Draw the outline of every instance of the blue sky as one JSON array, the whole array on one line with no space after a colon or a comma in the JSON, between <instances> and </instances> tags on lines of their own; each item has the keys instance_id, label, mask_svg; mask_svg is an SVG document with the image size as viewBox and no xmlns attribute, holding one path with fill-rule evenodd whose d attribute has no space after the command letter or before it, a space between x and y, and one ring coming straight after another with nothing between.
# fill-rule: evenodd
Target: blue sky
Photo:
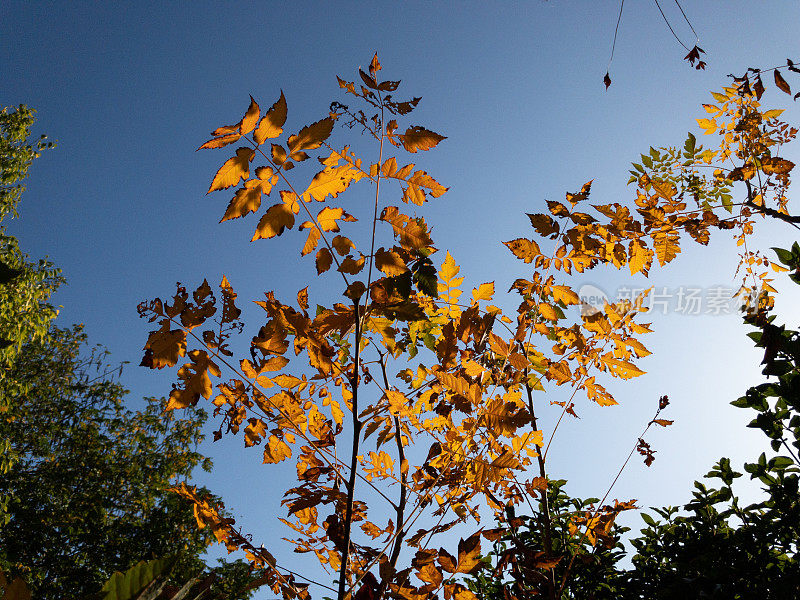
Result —
<instances>
[{"instance_id":1,"label":"blue sky","mask_svg":"<svg viewBox=\"0 0 800 600\"><path fill-rule=\"evenodd\" d=\"M352 79L377 50L388 79L402 79L401 95L424 97L413 120L449 137L417 162L451 190L424 209L439 248L450 250L471 284L495 280L499 292L527 271L499 242L532 234L523 213L544 211L544 199L560 199L593 178L592 201L606 203L632 197L626 185L628 165L651 146L681 144L713 91L750 66L772 67L795 53L800 4L790 0L755 3L744 0L686 2L684 7L707 53L706 71L692 70L651 0L626 2L607 92L603 85L618 9L617 2L534 0L527 2L150 3L4 2L0 9L0 105L28 104L38 110L36 133L45 132L59 144L34 164L17 220L8 227L31 257L50 256L70 281L56 296L60 325L83 322L92 342L107 345L115 361L131 361L122 378L134 405L141 396L168 394L173 375L137 367L149 327L135 313L139 301L172 293L177 280L195 288L206 277L213 286L226 274L243 304L273 288L290 297L305 284L314 266L299 259L296 238L249 243L255 219L218 224L230 195L204 195L213 174L227 156L225 151L194 153L214 127L238 121L252 94L266 109L284 90L292 131L325 115L331 100L342 100L334 75ZM652 468L632 462L611 497L638 498L642 506L684 503L692 484L722 455L738 463L761 449L760 436L743 428L750 415L727 405L759 380L759 358L737 316L681 315L653 315L655 330L644 343L655 353L641 365L649 374L616 389L620 407L578 406L582 418L561 430L550 455L551 474L568 479L575 495L601 496L663 393L673 400L667 415L676 425L648 437L659 453ZM200 480L222 496L247 530L266 543L277 538L277 500L269 473L260 467L260 451L245 452L240 438L206 445L203 450L215 459L218 470ZM611 293L618 287L735 287L735 245L720 236L707 248L691 247L665 272L631 280L600 273L574 282L595 284ZM758 238L764 248L791 245L792 229L773 225ZM672 1L662 5L685 44L695 41ZM781 319L796 325L795 298L790 289L777 303ZM799 111L772 87L765 98L796 121ZM247 308L253 333L263 317Z\"/></svg>"}]
</instances>

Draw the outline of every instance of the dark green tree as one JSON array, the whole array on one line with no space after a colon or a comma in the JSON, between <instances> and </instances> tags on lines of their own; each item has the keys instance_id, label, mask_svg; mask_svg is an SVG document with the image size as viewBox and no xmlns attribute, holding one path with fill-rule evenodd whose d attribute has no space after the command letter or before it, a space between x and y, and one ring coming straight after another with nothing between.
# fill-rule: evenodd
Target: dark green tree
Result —
<instances>
[{"instance_id":1,"label":"dark green tree","mask_svg":"<svg viewBox=\"0 0 800 600\"><path fill-rule=\"evenodd\" d=\"M177 420L172 412L164 414L161 400L148 399L140 410L129 410L124 403L126 390L112 378L103 353L85 351L85 336L78 327L70 330L53 329L47 337L27 343L6 375L28 390L7 413L0 429L18 458L0 477L0 487L9 495L8 522L1 530L0 569L11 575L22 575L37 598L78 598L98 590L114 571L126 569L139 561L174 555L180 557L173 574L175 580L188 579L206 568L200 557L214 536L207 530L198 530L190 505L168 490L178 480L187 480L197 465L209 470L211 462L196 451L206 414L201 410L188 410ZM248 569L226 565L226 587L238 583L240 588L250 579Z\"/></svg>"},{"instance_id":2,"label":"dark green tree","mask_svg":"<svg viewBox=\"0 0 800 600\"><path fill-rule=\"evenodd\" d=\"M125 571L139 561L168 557L176 563L170 572L172 583L183 583L202 573L205 580L214 580L211 590L232 599L249 597L245 587L255 575L244 562L224 563L209 571L200 557L214 536L207 530L198 530L191 506L168 490L176 480L187 480L196 466L210 468L210 462L196 451L206 414L199 410L186 411L180 420L171 413L164 415L160 400L147 399L139 411L126 408L124 388L115 380L105 354L98 349L87 353L86 338L79 328L59 329L51 326L57 312L48 300L64 278L46 259L34 263L20 249L17 239L7 234L2 219L15 216L28 170L42 150L51 146L43 136L36 144L29 141L34 111L24 106L0 111L0 571L13 580L25 580L36 598L79 598L98 591L115 571Z\"/></svg>"}]
</instances>

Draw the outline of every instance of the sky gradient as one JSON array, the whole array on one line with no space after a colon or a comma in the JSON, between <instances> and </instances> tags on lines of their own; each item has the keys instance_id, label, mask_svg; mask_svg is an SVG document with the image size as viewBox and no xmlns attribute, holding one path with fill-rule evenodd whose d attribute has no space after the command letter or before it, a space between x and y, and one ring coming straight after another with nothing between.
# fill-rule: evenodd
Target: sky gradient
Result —
<instances>
[{"instance_id":1,"label":"sky gradient","mask_svg":"<svg viewBox=\"0 0 800 600\"><path fill-rule=\"evenodd\" d=\"M773 67L796 55L800 5L794 1L701 0L684 5L706 53L706 71L693 70L651 1L628 2L623 13L613 62L607 66L618 10L617 2L534 0L527 2L139 3L120 10L112 3L6 1L0 5L0 106L26 104L38 110L35 134L45 133L59 145L34 163L19 212L9 229L32 258L48 255L70 282L54 298L63 307L58 324L84 323L91 342L106 345L115 361L131 362L122 375L133 407L141 397L167 395L175 374L138 368L149 325L135 314L139 301L173 293L176 280L193 290L205 277L214 286L226 275L244 306L272 288L291 298L314 273L311 261L299 261L297 238L250 242L255 217L218 225L230 194L204 195L227 151L194 151L215 127L239 120L253 94L264 110L285 92L291 131L326 115L331 100L345 101L334 76L352 80L377 50L387 79L402 79L401 96L423 96L413 120L448 137L417 163L451 190L424 208L438 248L449 250L467 276L465 287L495 280L499 296L527 272L500 242L533 234L524 213L544 211L546 199L559 200L593 178L592 201L602 204L631 198L627 168L652 146L681 145L688 130L700 134L694 119L706 116L700 104L749 66ZM761 435L743 429L750 415L727 404L761 381L759 357L737 315L680 314L653 314L654 332L643 341L654 354L639 364L649 374L613 389L621 405L605 409L578 402L579 420L566 423L548 457L552 475L570 480L571 494L601 497L664 393L673 401L665 416L675 425L647 436L658 453L652 468L633 460L611 494L618 499L638 498L643 507L687 502L692 484L723 455L737 465L761 450ZM222 495L244 529L269 546L278 535L278 502L257 448L245 452L241 436L201 448L216 461L216 471L197 480ZM677 290L735 287L736 248L720 234L707 248L685 243L686 252L663 272L654 268L650 280L602 272L573 280L574 287L589 283L613 295L620 286ZM794 229L772 224L757 238L763 249L792 244ZM779 321L797 325L797 296L789 289L778 301ZM788 109L784 119L796 123L799 110L771 86L762 103ZM690 47L695 41L673 4L662 2L678 34ZM253 306L245 337L254 334L263 318ZM608 68L613 82L606 91L601 80ZM514 314L515 299L497 302ZM296 561L290 553L276 553L280 560ZM639 528L638 515L625 522Z\"/></svg>"}]
</instances>

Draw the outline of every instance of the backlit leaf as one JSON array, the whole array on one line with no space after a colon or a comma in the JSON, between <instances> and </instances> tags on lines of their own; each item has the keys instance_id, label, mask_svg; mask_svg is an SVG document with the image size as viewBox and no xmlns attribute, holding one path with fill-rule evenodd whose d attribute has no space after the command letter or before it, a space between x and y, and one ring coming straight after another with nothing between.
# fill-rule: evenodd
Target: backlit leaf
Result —
<instances>
[{"instance_id":1,"label":"backlit leaf","mask_svg":"<svg viewBox=\"0 0 800 600\"><path fill-rule=\"evenodd\" d=\"M330 252L327 248L321 248L317 253L315 261L317 273L320 274L328 270L332 264L333 258Z\"/></svg>"},{"instance_id":2,"label":"backlit leaf","mask_svg":"<svg viewBox=\"0 0 800 600\"><path fill-rule=\"evenodd\" d=\"M239 147L236 152L236 155L225 162L215 175L207 193L214 191L223 189L234 186L242 179L247 179L249 175L249 163L253 158L255 153L252 148Z\"/></svg>"},{"instance_id":3,"label":"backlit leaf","mask_svg":"<svg viewBox=\"0 0 800 600\"><path fill-rule=\"evenodd\" d=\"M401 137L404 148L411 153L415 153L420 150L426 151L433 148L446 137L418 126L414 126L407 129Z\"/></svg>"},{"instance_id":4,"label":"backlit leaf","mask_svg":"<svg viewBox=\"0 0 800 600\"><path fill-rule=\"evenodd\" d=\"M251 242L260 239L266 239L281 235L286 228L290 229L294 226L295 217L289 205L283 203L273 205L268 209L259 222Z\"/></svg>"},{"instance_id":5,"label":"backlit leaf","mask_svg":"<svg viewBox=\"0 0 800 600\"><path fill-rule=\"evenodd\" d=\"M521 259L526 263L532 262L536 257L541 255L541 254L538 244L534 241L523 238L519 238L508 242L503 242L512 252L516 257Z\"/></svg>"},{"instance_id":6,"label":"backlit leaf","mask_svg":"<svg viewBox=\"0 0 800 600\"><path fill-rule=\"evenodd\" d=\"M329 137L332 131L335 121L332 117L328 117L301 129L298 134L290 136L287 142L288 148L292 152L319 148L322 143Z\"/></svg>"},{"instance_id":7,"label":"backlit leaf","mask_svg":"<svg viewBox=\"0 0 800 600\"><path fill-rule=\"evenodd\" d=\"M254 129L260 115L260 109L258 105L251 95L250 97L251 103L240 124L240 134L245 135Z\"/></svg>"},{"instance_id":8,"label":"backlit leaf","mask_svg":"<svg viewBox=\"0 0 800 600\"><path fill-rule=\"evenodd\" d=\"M276 138L281 135L287 116L287 104L283 92L281 91L280 97L267 112L261 120L253 134L255 142L260 145L267 139Z\"/></svg>"}]
</instances>

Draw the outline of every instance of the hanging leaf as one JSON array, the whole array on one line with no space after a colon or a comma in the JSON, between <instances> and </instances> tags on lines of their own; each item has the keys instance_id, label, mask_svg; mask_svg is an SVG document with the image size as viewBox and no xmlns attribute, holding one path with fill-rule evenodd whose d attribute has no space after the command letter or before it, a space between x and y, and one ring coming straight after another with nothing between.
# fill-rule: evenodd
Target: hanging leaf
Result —
<instances>
[{"instance_id":1,"label":"hanging leaf","mask_svg":"<svg viewBox=\"0 0 800 600\"><path fill-rule=\"evenodd\" d=\"M774 69L774 80L777 87L782 91L790 95L792 94L790 87L783 77L778 69Z\"/></svg>"}]
</instances>

